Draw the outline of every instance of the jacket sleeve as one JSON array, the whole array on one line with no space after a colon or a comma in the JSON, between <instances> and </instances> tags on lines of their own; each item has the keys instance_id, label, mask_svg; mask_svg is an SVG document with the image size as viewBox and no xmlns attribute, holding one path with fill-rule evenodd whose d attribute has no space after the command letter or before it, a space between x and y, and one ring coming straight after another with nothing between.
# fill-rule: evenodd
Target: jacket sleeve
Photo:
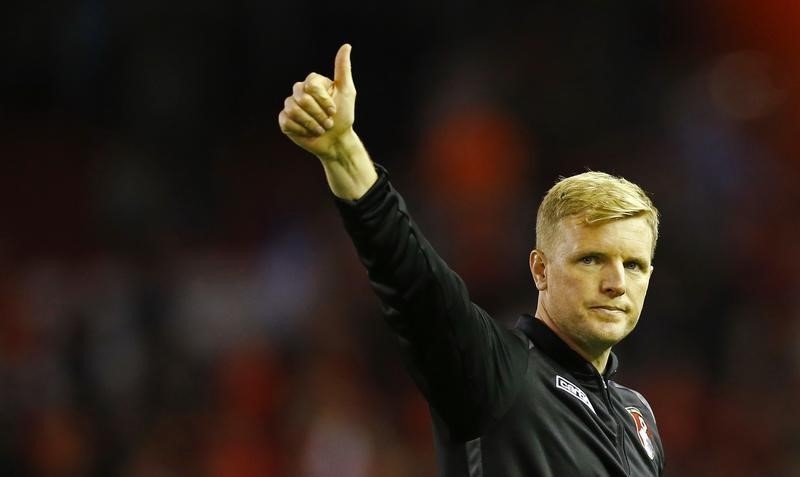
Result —
<instances>
[{"instance_id":1,"label":"jacket sleeve","mask_svg":"<svg viewBox=\"0 0 800 477\"><path fill-rule=\"evenodd\" d=\"M527 367L527 342L513 332L497 324L483 309L471 302L465 283L433 249L409 215L402 198L392 186L385 168L376 165L379 178L369 191L357 201L335 200L347 230L368 273L372 287L380 299L388 323L399 338L411 374L433 409L447 424L453 439L468 440L478 436L492 420L499 418L510 405L518 390Z\"/></svg>"}]
</instances>

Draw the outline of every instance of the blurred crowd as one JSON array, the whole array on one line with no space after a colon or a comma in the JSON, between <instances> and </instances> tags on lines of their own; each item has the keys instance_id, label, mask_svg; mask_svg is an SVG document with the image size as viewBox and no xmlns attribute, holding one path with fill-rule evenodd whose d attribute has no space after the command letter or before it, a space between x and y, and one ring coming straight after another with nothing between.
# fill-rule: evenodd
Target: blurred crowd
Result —
<instances>
[{"instance_id":1,"label":"blurred crowd","mask_svg":"<svg viewBox=\"0 0 800 477\"><path fill-rule=\"evenodd\" d=\"M534 309L536 298L527 267L538 201L556 178L593 168L625 176L649 190L662 214L662 227L648 299L638 329L615 349L623 362L617 381L643 391L653 406L666 450L668 476L791 477L800 474L800 277L800 255L794 251L800 229L800 65L796 37L800 8L787 0L760 7L744 0L613 3L517 2L482 8L473 2L411 3L390 8L362 1L340 5L311 2L115 2L50 0L12 6L2 20L0 79L0 417L0 475L28 477L294 476L403 477L437 475L428 409L405 371L362 267L341 226L319 165L280 134L276 118L293 83L312 71L330 75L339 43L352 43L354 77L359 93L355 126L376 161L385 166L430 241L465 280L474 300L505 324Z\"/></svg>"}]
</instances>

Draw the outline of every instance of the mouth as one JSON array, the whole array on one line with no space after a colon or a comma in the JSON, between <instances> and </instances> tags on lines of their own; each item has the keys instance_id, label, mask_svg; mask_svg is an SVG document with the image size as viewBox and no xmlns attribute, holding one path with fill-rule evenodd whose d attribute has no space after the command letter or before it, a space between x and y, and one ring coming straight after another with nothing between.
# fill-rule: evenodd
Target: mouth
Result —
<instances>
[{"instance_id":1,"label":"mouth","mask_svg":"<svg viewBox=\"0 0 800 477\"><path fill-rule=\"evenodd\" d=\"M627 313L627 309L623 307L616 306L610 305L603 305L601 306L591 306L590 309L597 310L604 312L611 313Z\"/></svg>"}]
</instances>

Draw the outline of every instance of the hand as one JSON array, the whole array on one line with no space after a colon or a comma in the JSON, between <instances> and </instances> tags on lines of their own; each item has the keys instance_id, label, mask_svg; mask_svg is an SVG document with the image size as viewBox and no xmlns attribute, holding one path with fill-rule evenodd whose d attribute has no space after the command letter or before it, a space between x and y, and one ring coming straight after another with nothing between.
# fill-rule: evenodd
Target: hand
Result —
<instances>
[{"instance_id":1,"label":"hand","mask_svg":"<svg viewBox=\"0 0 800 477\"><path fill-rule=\"evenodd\" d=\"M310 73L304 81L295 83L293 87L293 94L286 98L283 109L280 113L278 119L282 132L299 146L317 156L324 162L328 160L335 160L348 136L353 137L354 112L356 92L352 77L350 57L351 48L350 44L343 44L336 54L333 81L326 77L315 73Z\"/></svg>"}]
</instances>

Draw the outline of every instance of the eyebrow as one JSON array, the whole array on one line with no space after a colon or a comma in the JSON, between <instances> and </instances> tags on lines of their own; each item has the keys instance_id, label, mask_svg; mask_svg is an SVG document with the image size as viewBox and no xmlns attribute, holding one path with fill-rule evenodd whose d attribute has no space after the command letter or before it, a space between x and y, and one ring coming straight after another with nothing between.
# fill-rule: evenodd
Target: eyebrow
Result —
<instances>
[{"instance_id":1,"label":"eyebrow","mask_svg":"<svg viewBox=\"0 0 800 477\"><path fill-rule=\"evenodd\" d=\"M589 250L579 251L574 253L571 257L578 258L588 256L596 256L602 258L608 258L609 255L606 253L597 251ZM644 258L639 256L630 256L624 260L625 262L632 261L638 262L640 265L645 266L650 264L650 260Z\"/></svg>"}]
</instances>

